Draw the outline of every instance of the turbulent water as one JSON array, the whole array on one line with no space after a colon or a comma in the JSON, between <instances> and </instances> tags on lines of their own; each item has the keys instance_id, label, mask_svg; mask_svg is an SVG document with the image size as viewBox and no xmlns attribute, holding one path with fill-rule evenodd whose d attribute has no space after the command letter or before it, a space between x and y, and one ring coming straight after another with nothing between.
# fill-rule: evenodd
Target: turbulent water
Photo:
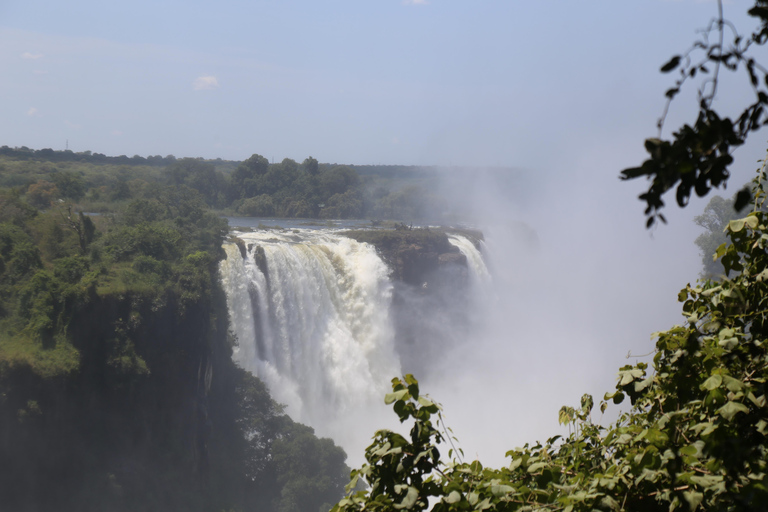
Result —
<instances>
[{"instance_id":1,"label":"turbulent water","mask_svg":"<svg viewBox=\"0 0 768 512\"><path fill-rule=\"evenodd\" d=\"M233 357L239 364L266 382L276 400L287 405L292 417L315 427L321 434L332 435L339 418L381 401L391 378L401 374L405 352L396 339L398 317L393 311L393 295L403 296L402 284L390 281L390 271L372 246L346 238L330 230L294 230L290 231L260 231L235 233L245 244L245 258L235 243L226 244L227 259L221 263L220 273L227 296L232 328L238 340ZM469 281L476 283L488 281L489 275L481 254L469 240L453 234L449 240L466 256ZM421 296L414 290L414 302L407 307L418 318L424 318L428 311L418 311Z\"/></svg>"}]
</instances>

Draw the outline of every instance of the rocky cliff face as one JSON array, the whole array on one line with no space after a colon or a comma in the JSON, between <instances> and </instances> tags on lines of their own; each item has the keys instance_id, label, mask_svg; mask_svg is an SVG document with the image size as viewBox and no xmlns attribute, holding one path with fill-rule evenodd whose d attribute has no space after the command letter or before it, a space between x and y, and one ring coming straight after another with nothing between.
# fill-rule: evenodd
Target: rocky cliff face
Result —
<instances>
[{"instance_id":1,"label":"rocky cliff face","mask_svg":"<svg viewBox=\"0 0 768 512\"><path fill-rule=\"evenodd\" d=\"M401 359L403 371L426 376L435 365L431 363L454 344L471 336L468 260L450 241L445 231L434 229L387 230L351 231L344 234L356 240L372 244L391 269L394 288L392 303L392 312L396 333L396 342ZM460 233L474 241L482 239L480 232Z\"/></svg>"},{"instance_id":2,"label":"rocky cliff face","mask_svg":"<svg viewBox=\"0 0 768 512\"><path fill-rule=\"evenodd\" d=\"M208 481L211 465L209 450L212 435L230 435L234 419L231 413L219 410L222 402L234 402L221 376L232 371L231 351L226 338L226 304L218 302L217 291L203 299L185 302L173 292L153 294L130 292L94 296L71 316L68 335L80 355L78 369L68 375L49 380L31 374L21 366L4 369L2 377L15 384L4 390L4 410L32 410L23 421L9 422L4 430L9 437L0 447L6 461L0 479L9 486L0 494L9 510L74 510L95 509L126 511L151 507L178 509L180 496L200 497L200 483Z\"/></svg>"},{"instance_id":3,"label":"rocky cliff face","mask_svg":"<svg viewBox=\"0 0 768 512\"><path fill-rule=\"evenodd\" d=\"M440 269L453 266L465 269L452 277L466 277L467 258L456 247L450 243L446 232L427 228L421 229L377 230L365 230L347 231L345 235L358 241L373 244L382 258L391 267L393 280L428 290Z\"/></svg>"}]
</instances>

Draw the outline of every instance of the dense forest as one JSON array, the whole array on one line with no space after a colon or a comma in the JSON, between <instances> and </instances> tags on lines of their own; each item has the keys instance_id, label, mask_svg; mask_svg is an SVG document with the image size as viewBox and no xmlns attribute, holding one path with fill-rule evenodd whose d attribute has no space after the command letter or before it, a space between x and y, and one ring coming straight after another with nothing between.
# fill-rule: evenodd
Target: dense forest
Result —
<instances>
[{"instance_id":1,"label":"dense forest","mask_svg":"<svg viewBox=\"0 0 768 512\"><path fill-rule=\"evenodd\" d=\"M197 192L208 208L234 216L340 219L362 218L399 220L408 222L456 216L457 205L448 202L435 191L437 168L401 166L361 166L320 163L310 156L300 163L288 158L273 164L257 153L242 162L168 156L106 156L100 153L2 147L0 151L0 186L11 189L33 207L45 209L59 199L76 203L85 212L108 212L133 200L151 198L157 186L185 186Z\"/></svg>"},{"instance_id":2,"label":"dense forest","mask_svg":"<svg viewBox=\"0 0 768 512\"><path fill-rule=\"evenodd\" d=\"M255 156L228 176L213 163L192 159L138 159L128 162L96 154L2 149L0 160L0 461L0 504L7 511L238 510L292 511L328 509L340 496L349 473L344 452L329 439L318 439L311 428L292 421L271 397L262 382L234 365L230 354L237 341L229 331L226 302L218 281L217 264L225 256L220 246L228 231L227 220L209 210L211 205L226 206L239 186L275 200L280 208L293 203L270 188L273 176L292 175L285 185L289 189L302 175L329 205L334 194L356 194L356 173L346 169L320 171L311 163L301 166L285 162L274 166ZM239 209L250 198L241 193Z\"/></svg>"}]
</instances>

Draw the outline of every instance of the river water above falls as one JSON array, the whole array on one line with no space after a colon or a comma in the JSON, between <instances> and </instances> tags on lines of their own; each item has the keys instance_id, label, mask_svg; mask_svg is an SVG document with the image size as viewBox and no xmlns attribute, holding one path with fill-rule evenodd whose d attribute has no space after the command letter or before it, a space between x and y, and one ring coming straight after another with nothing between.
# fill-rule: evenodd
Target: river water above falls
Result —
<instances>
[{"instance_id":1,"label":"river water above falls","mask_svg":"<svg viewBox=\"0 0 768 512\"><path fill-rule=\"evenodd\" d=\"M383 411L382 396L388 391L390 379L403 373L425 371L424 362L452 342L449 338L469 329L472 290L490 279L481 254L471 241L460 235L450 235L449 241L464 257L438 269L420 286L407 285L390 278L391 271L372 245L355 241L334 230L293 229L233 232L240 242L224 244L227 257L221 264L220 272L227 298L232 329L239 340L233 355L238 364L263 380L276 400L287 405L287 412L295 419L313 426L320 435L332 437L348 451L359 450L367 441L360 445L349 438L351 432L360 430L359 418L379 417ZM369 438L373 430L364 430L364 439Z\"/></svg>"}]
</instances>

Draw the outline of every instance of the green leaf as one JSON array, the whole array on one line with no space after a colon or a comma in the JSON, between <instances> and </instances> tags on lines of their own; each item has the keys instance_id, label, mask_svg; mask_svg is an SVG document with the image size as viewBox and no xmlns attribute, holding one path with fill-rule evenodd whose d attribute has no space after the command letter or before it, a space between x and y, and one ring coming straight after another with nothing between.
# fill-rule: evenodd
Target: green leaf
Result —
<instances>
[{"instance_id":1,"label":"green leaf","mask_svg":"<svg viewBox=\"0 0 768 512\"><path fill-rule=\"evenodd\" d=\"M697 476L695 475L690 477L690 481L701 487L707 488L716 486L723 482L723 476L719 475L705 475Z\"/></svg>"},{"instance_id":2,"label":"green leaf","mask_svg":"<svg viewBox=\"0 0 768 512\"><path fill-rule=\"evenodd\" d=\"M711 376L701 384L700 389L703 390L712 390L718 388L722 383L722 376L718 374Z\"/></svg>"},{"instance_id":3,"label":"green leaf","mask_svg":"<svg viewBox=\"0 0 768 512\"><path fill-rule=\"evenodd\" d=\"M640 392L645 389L652 384L653 380L653 377L649 377L641 381L635 381L634 386L635 393L636 392Z\"/></svg>"},{"instance_id":4,"label":"green leaf","mask_svg":"<svg viewBox=\"0 0 768 512\"><path fill-rule=\"evenodd\" d=\"M418 396L418 403L426 410L430 413L434 414L439 411L439 406L430 400L422 396Z\"/></svg>"},{"instance_id":5,"label":"green leaf","mask_svg":"<svg viewBox=\"0 0 768 512\"><path fill-rule=\"evenodd\" d=\"M750 401L758 407L765 407L766 405L766 399L765 395L761 395L758 397L753 394L755 393L750 392L747 396Z\"/></svg>"},{"instance_id":6,"label":"green leaf","mask_svg":"<svg viewBox=\"0 0 768 512\"><path fill-rule=\"evenodd\" d=\"M693 491L684 491L683 495L685 499L688 503L691 510L695 510L699 505L703 499L703 494L699 492Z\"/></svg>"},{"instance_id":7,"label":"green leaf","mask_svg":"<svg viewBox=\"0 0 768 512\"><path fill-rule=\"evenodd\" d=\"M679 453L681 455L691 456L695 456L698 452L698 450L696 446L692 445L690 445L680 448Z\"/></svg>"},{"instance_id":8,"label":"green leaf","mask_svg":"<svg viewBox=\"0 0 768 512\"><path fill-rule=\"evenodd\" d=\"M652 444L658 447L661 447L665 445L669 442L669 436L664 432L660 430L653 428L649 428L646 433L645 438L648 441Z\"/></svg>"},{"instance_id":9,"label":"green leaf","mask_svg":"<svg viewBox=\"0 0 768 512\"><path fill-rule=\"evenodd\" d=\"M418 497L418 491L415 487L409 486L408 490L406 495L400 503L394 505L394 508L399 509L411 509L416 504Z\"/></svg>"},{"instance_id":10,"label":"green leaf","mask_svg":"<svg viewBox=\"0 0 768 512\"><path fill-rule=\"evenodd\" d=\"M560 424L567 424L575 420L576 414L574 409L567 406L563 406L560 410L558 416L558 420Z\"/></svg>"},{"instance_id":11,"label":"green leaf","mask_svg":"<svg viewBox=\"0 0 768 512\"><path fill-rule=\"evenodd\" d=\"M458 493L460 492L454 490L445 498L445 502L451 504L455 503L460 502L462 498L461 493Z\"/></svg>"},{"instance_id":12,"label":"green leaf","mask_svg":"<svg viewBox=\"0 0 768 512\"><path fill-rule=\"evenodd\" d=\"M619 374L620 381L618 386L623 386L627 385L635 380L643 377L645 373L641 370L636 368L632 368L632 369L620 371Z\"/></svg>"},{"instance_id":13,"label":"green leaf","mask_svg":"<svg viewBox=\"0 0 768 512\"><path fill-rule=\"evenodd\" d=\"M600 501L601 506L604 508L608 508L612 510L619 510L620 507L618 502L610 496L606 495Z\"/></svg>"},{"instance_id":14,"label":"green leaf","mask_svg":"<svg viewBox=\"0 0 768 512\"><path fill-rule=\"evenodd\" d=\"M405 398L408 393L408 389L401 389L401 390L386 394L385 397L385 404L389 405L390 404L398 400Z\"/></svg>"},{"instance_id":15,"label":"green leaf","mask_svg":"<svg viewBox=\"0 0 768 512\"><path fill-rule=\"evenodd\" d=\"M734 416L741 412L747 413L749 409L741 403L733 401L729 401L717 411L722 417L728 421L731 421Z\"/></svg>"},{"instance_id":16,"label":"green leaf","mask_svg":"<svg viewBox=\"0 0 768 512\"><path fill-rule=\"evenodd\" d=\"M740 231L744 228L745 224L745 219L738 219L734 220L730 220L728 224L728 228L731 232L736 233Z\"/></svg>"},{"instance_id":17,"label":"green leaf","mask_svg":"<svg viewBox=\"0 0 768 512\"><path fill-rule=\"evenodd\" d=\"M730 376L724 374L723 379L726 388L730 391L736 393L742 390L744 386L743 382Z\"/></svg>"},{"instance_id":18,"label":"green leaf","mask_svg":"<svg viewBox=\"0 0 768 512\"><path fill-rule=\"evenodd\" d=\"M475 506L475 510L482 511L491 508L492 504L491 506L490 498L486 498Z\"/></svg>"},{"instance_id":19,"label":"green leaf","mask_svg":"<svg viewBox=\"0 0 768 512\"><path fill-rule=\"evenodd\" d=\"M734 204L734 208L736 211L740 211L748 204L752 201L752 195L749 186L744 186L736 195Z\"/></svg>"},{"instance_id":20,"label":"green leaf","mask_svg":"<svg viewBox=\"0 0 768 512\"><path fill-rule=\"evenodd\" d=\"M492 494L497 497L503 496L510 493L514 491L514 488L508 485L492 485L490 488Z\"/></svg>"},{"instance_id":21,"label":"green leaf","mask_svg":"<svg viewBox=\"0 0 768 512\"><path fill-rule=\"evenodd\" d=\"M681 59L681 55L677 55L672 57L669 61L662 66L660 70L663 73L667 73L673 70L679 66Z\"/></svg>"}]
</instances>

